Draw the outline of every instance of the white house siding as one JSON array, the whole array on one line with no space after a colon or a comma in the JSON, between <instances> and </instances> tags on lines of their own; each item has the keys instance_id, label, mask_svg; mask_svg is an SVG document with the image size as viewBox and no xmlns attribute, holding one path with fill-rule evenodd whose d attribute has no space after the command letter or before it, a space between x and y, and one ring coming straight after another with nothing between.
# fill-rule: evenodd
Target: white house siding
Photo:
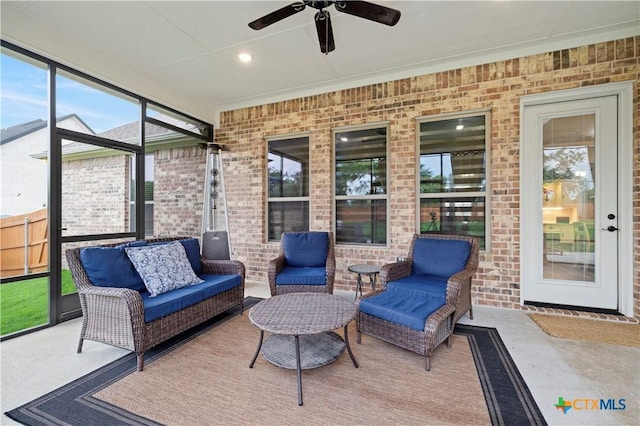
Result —
<instances>
[{"instance_id":1,"label":"white house siding","mask_svg":"<svg viewBox=\"0 0 640 426\"><path fill-rule=\"evenodd\" d=\"M0 185L1 189L0 208L0 217L11 216L28 213L48 206L48 164L47 160L32 158L33 155L48 151L48 131L46 127L0 145ZM76 116L72 116L58 123L58 127L79 131L86 133L93 133Z\"/></svg>"}]
</instances>

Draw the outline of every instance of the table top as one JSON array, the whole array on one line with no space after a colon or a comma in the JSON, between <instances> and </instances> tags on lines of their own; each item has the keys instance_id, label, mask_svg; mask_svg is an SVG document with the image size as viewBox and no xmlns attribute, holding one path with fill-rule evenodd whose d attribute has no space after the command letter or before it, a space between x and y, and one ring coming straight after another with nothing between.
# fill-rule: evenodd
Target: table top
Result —
<instances>
[{"instance_id":1,"label":"table top","mask_svg":"<svg viewBox=\"0 0 640 426\"><path fill-rule=\"evenodd\" d=\"M258 328L275 334L292 335L303 335L316 334L337 329L346 325L354 319L356 314L356 307L354 303L342 297L324 293L286 293L288 294L277 295L256 304L249 312L249 319Z\"/></svg>"},{"instance_id":2,"label":"table top","mask_svg":"<svg viewBox=\"0 0 640 426\"><path fill-rule=\"evenodd\" d=\"M348 270L351 272L362 274L375 274L380 272L380 267L375 265L363 264L355 264L357 265L352 265L348 266Z\"/></svg>"}]
</instances>

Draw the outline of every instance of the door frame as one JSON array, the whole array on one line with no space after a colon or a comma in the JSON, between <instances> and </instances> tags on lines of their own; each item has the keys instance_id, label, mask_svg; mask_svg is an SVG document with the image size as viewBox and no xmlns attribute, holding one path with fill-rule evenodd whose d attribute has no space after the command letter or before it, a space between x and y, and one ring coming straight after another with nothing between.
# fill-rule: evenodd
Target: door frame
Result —
<instances>
[{"instance_id":1,"label":"door frame","mask_svg":"<svg viewBox=\"0 0 640 426\"><path fill-rule=\"evenodd\" d=\"M523 153L524 139L524 111L526 107L609 96L617 96L618 109L618 220L618 227L624 231L619 233L618 240L619 263L618 268L618 311L626 316L633 317L633 238L634 234L633 221L633 82L626 81L579 88L562 90L522 96L520 100L520 153ZM524 306L524 292L521 288L526 285L522 266L520 270L520 304ZM520 200L521 219L520 224L520 241L523 241L525 227L522 222L523 210L521 195ZM520 157L520 188L523 188L524 178L522 171L524 167L522 154ZM522 245L519 252L522 260Z\"/></svg>"}]
</instances>

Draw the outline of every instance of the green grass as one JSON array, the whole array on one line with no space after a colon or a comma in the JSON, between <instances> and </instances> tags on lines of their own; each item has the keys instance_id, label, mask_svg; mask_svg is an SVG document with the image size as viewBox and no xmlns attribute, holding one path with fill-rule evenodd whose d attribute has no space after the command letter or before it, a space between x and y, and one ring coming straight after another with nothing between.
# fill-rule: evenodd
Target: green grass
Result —
<instances>
[{"instance_id":1,"label":"green grass","mask_svg":"<svg viewBox=\"0 0 640 426\"><path fill-rule=\"evenodd\" d=\"M0 336L48 323L49 279L45 277L4 284L0 285ZM77 292L69 270L62 270L62 295Z\"/></svg>"}]
</instances>

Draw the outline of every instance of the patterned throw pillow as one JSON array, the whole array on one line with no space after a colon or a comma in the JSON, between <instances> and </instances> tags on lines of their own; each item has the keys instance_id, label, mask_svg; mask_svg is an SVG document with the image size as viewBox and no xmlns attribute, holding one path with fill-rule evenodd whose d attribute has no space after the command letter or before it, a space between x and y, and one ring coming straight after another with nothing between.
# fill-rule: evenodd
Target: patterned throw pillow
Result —
<instances>
[{"instance_id":1,"label":"patterned throw pillow","mask_svg":"<svg viewBox=\"0 0 640 426\"><path fill-rule=\"evenodd\" d=\"M194 272L190 263L183 245L178 240L164 245L140 247L129 247L125 248L127 254L144 283L152 298L159 294L190 285L204 282Z\"/></svg>"}]
</instances>

